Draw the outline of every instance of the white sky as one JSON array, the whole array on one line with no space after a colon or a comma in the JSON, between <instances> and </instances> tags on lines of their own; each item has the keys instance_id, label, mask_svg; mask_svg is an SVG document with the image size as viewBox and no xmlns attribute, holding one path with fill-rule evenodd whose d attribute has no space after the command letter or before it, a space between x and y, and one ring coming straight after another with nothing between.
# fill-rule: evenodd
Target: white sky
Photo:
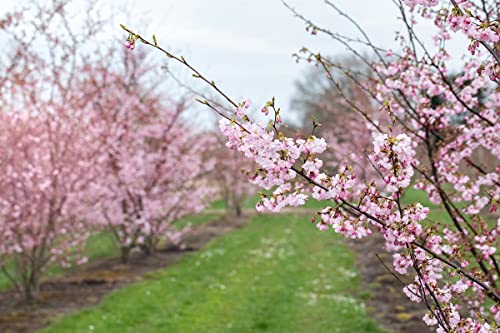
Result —
<instances>
[{"instance_id":1,"label":"white sky","mask_svg":"<svg viewBox=\"0 0 500 333\"><path fill-rule=\"evenodd\" d=\"M259 107L275 95L277 103L285 109L289 107L289 103L294 92L294 81L300 77L309 65L305 64L296 64L291 55L303 46L307 46L324 54L346 54L345 48L326 36L313 36L305 31L305 25L300 21L278 0L135 0L131 0L131 8L138 8L137 13L144 13L144 17L153 17L148 26L124 22L145 36L156 34L160 43L174 50L179 50L193 64L232 96L237 99L248 97ZM398 47L394 41L395 31L401 28L401 24L397 19L399 13L391 0L333 0L339 7L360 22L376 43L387 48ZM357 36L352 27L321 0L289 0L288 3L320 25L347 35ZM434 29L430 23L419 28L428 37ZM467 48L465 43L461 45L452 45L458 52Z\"/></svg>"},{"instance_id":2,"label":"white sky","mask_svg":"<svg viewBox=\"0 0 500 333\"><path fill-rule=\"evenodd\" d=\"M296 64L291 55L305 45L326 55L346 54L345 48L324 36L312 36L305 31L305 26L278 0L128 0L125 12L134 13L132 17L123 15L115 10L117 23L123 23L144 36L156 35L160 44L183 55L202 72L236 99L248 97L259 107L274 95L282 109L287 109L294 91L294 83L305 71L307 64ZM332 0L342 9L350 14L368 31L374 42L383 47L397 49L397 45L394 41L395 31L401 28L401 23L397 21L398 13L391 0ZM289 3L313 21L332 30L348 35L357 36L352 27L321 0L289 0ZM189 74L179 66L174 67L173 71L181 75L186 83L192 83ZM19 2L14 0L1 0L0 14L11 5ZM452 46L453 53L461 54L466 47L465 41ZM429 23L419 28L424 35L430 36L433 29ZM125 39L125 35L118 26L111 35ZM123 2L100 0L104 4L114 6L123 6Z\"/></svg>"}]
</instances>

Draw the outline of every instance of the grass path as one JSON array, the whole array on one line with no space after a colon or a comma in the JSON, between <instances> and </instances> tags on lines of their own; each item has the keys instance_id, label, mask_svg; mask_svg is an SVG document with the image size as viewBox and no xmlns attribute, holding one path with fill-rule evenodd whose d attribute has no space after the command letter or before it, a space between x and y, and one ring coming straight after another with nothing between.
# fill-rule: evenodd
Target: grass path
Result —
<instances>
[{"instance_id":1,"label":"grass path","mask_svg":"<svg viewBox=\"0 0 500 333\"><path fill-rule=\"evenodd\" d=\"M354 259L350 251L333 232L320 233L308 222L311 216L289 215L261 215L253 217L248 226L212 242L202 251L185 257L174 267L149 275L149 279L122 289L109 296L98 306L64 318L42 332L121 332L155 333L168 332L274 332L278 333L307 332L319 333L324 332L381 332L375 322L367 316L361 295L359 276L354 269Z\"/></svg>"}]
</instances>

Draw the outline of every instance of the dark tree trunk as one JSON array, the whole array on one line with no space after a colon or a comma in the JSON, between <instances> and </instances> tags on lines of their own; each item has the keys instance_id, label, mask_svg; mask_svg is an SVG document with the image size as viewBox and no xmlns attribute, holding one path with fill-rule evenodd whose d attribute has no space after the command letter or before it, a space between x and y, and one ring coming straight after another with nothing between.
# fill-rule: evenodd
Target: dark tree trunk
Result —
<instances>
[{"instance_id":1,"label":"dark tree trunk","mask_svg":"<svg viewBox=\"0 0 500 333\"><path fill-rule=\"evenodd\" d=\"M141 245L141 249L144 255L149 256L153 254L155 252L158 241L153 237L147 237L144 242L145 243Z\"/></svg>"},{"instance_id":2,"label":"dark tree trunk","mask_svg":"<svg viewBox=\"0 0 500 333\"><path fill-rule=\"evenodd\" d=\"M120 248L120 252L121 262L124 264L128 264L129 261L131 248L127 246L123 246Z\"/></svg>"},{"instance_id":3,"label":"dark tree trunk","mask_svg":"<svg viewBox=\"0 0 500 333\"><path fill-rule=\"evenodd\" d=\"M28 303L33 303L37 298L39 291L39 283L38 279L36 275L32 273L29 278L26 282L23 287L23 292L24 300Z\"/></svg>"},{"instance_id":4,"label":"dark tree trunk","mask_svg":"<svg viewBox=\"0 0 500 333\"><path fill-rule=\"evenodd\" d=\"M240 204L239 203L235 203L234 212L236 217L241 217L242 215L242 209Z\"/></svg>"}]
</instances>

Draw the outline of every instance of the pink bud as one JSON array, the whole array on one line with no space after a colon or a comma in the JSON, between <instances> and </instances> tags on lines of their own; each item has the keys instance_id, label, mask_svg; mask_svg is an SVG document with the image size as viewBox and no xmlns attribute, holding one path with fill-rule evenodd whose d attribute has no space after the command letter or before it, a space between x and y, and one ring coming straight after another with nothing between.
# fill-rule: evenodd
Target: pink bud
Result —
<instances>
[{"instance_id":1,"label":"pink bud","mask_svg":"<svg viewBox=\"0 0 500 333\"><path fill-rule=\"evenodd\" d=\"M251 101L248 99L247 98L244 102L244 108L247 109L251 106Z\"/></svg>"},{"instance_id":2,"label":"pink bud","mask_svg":"<svg viewBox=\"0 0 500 333\"><path fill-rule=\"evenodd\" d=\"M497 211L496 205L493 203L490 208L489 211L489 213L492 213Z\"/></svg>"},{"instance_id":3,"label":"pink bud","mask_svg":"<svg viewBox=\"0 0 500 333\"><path fill-rule=\"evenodd\" d=\"M129 40L127 40L124 44L124 46L128 49L133 50L135 47L135 43L133 41Z\"/></svg>"}]
</instances>

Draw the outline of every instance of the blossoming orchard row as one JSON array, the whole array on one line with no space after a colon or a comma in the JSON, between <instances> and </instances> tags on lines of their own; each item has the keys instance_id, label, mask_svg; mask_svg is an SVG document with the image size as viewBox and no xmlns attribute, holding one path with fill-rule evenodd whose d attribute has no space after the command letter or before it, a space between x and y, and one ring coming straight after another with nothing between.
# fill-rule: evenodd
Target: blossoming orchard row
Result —
<instances>
[{"instance_id":1,"label":"blossoming orchard row","mask_svg":"<svg viewBox=\"0 0 500 333\"><path fill-rule=\"evenodd\" d=\"M183 235L189 228L178 229L173 223L181 217L201 211L222 188L235 206L249 187L240 181L239 170L247 162L234 154L226 154L214 133L198 133L188 126L183 119L187 104L180 99L168 99L161 83L151 75L154 66L124 51L119 45L107 49L93 47L91 42L103 25L90 7L81 28L69 23L70 2L45 2L37 8L33 6L13 12L0 21L0 29L9 39L9 46L2 55L0 86L0 270L28 300L36 296L42 276L54 264L66 266L85 263L87 259L82 252L88 237L94 232L110 231L125 263L131 251L139 249L149 255L163 240L179 247ZM225 164L227 173L222 173L214 167L220 162Z\"/></svg>"}]
</instances>

